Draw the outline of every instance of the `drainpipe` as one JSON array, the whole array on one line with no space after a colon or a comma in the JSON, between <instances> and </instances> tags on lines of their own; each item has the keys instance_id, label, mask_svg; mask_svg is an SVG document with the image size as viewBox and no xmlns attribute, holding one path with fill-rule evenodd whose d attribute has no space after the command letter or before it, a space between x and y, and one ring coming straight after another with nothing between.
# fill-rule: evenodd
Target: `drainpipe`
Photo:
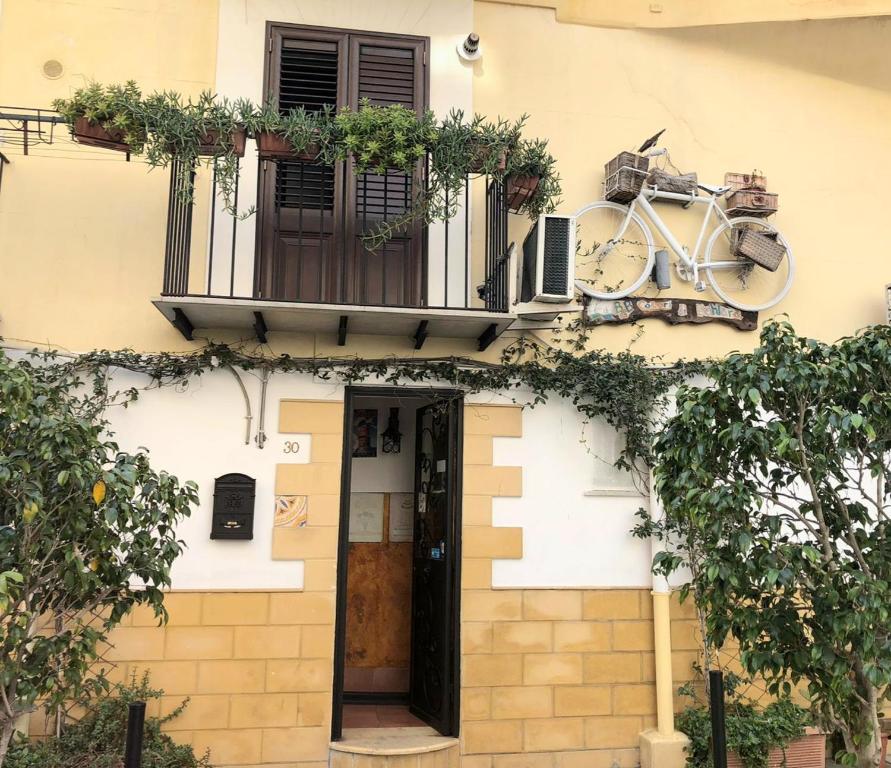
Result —
<instances>
[{"instance_id":1,"label":"drainpipe","mask_svg":"<svg viewBox=\"0 0 891 768\"><path fill-rule=\"evenodd\" d=\"M668 581L664 575L654 573L652 577L652 588L654 635L656 690L657 732L663 736L669 736L675 733L674 724L673 685L671 656L670 607L671 590ZM649 472L649 483L650 515L656 522L661 521L664 516L664 510L656 492L653 473ZM651 545L651 554L654 559L664 548L664 543L653 537Z\"/></svg>"},{"instance_id":2,"label":"drainpipe","mask_svg":"<svg viewBox=\"0 0 891 768\"><path fill-rule=\"evenodd\" d=\"M640 758L641 768L683 768L686 764L686 749L690 741L685 735L675 730L674 713L674 688L672 676L672 659L670 611L671 589L665 576L652 574L652 593L656 690L656 728L646 730L640 734ZM661 521L664 517L664 510L656 492L653 471L649 472L649 511L652 520ZM651 559L665 548L664 543L654 538L651 542Z\"/></svg>"}]
</instances>

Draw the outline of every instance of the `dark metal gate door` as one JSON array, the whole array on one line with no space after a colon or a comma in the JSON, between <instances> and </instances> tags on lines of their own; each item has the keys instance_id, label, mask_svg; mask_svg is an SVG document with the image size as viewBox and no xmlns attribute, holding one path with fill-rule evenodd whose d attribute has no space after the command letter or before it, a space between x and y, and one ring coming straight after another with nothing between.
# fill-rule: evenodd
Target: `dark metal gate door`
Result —
<instances>
[{"instance_id":1,"label":"dark metal gate door","mask_svg":"<svg viewBox=\"0 0 891 768\"><path fill-rule=\"evenodd\" d=\"M444 735L457 735L458 586L457 581L459 544L457 527L459 495L459 456L460 400L456 398L433 403L418 409L416 423L416 450L415 511L412 592L412 621L410 710Z\"/></svg>"}]
</instances>

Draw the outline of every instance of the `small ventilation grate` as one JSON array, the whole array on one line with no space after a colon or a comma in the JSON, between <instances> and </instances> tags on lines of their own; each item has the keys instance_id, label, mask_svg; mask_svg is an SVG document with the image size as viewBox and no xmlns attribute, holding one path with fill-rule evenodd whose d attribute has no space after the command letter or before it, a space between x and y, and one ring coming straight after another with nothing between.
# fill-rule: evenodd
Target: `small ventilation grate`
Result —
<instances>
[{"instance_id":1,"label":"small ventilation grate","mask_svg":"<svg viewBox=\"0 0 891 768\"><path fill-rule=\"evenodd\" d=\"M570 234L570 221L566 218L556 218L546 217L545 223L542 284L543 294L559 296L566 294L569 277L568 273L569 263L568 253Z\"/></svg>"}]
</instances>

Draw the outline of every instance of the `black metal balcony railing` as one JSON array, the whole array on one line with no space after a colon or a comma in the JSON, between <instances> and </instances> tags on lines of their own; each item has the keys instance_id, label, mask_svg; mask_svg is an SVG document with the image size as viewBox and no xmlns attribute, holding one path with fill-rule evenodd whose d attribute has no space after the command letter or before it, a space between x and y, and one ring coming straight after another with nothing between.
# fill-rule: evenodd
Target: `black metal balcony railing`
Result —
<instances>
[{"instance_id":1,"label":"black metal balcony railing","mask_svg":"<svg viewBox=\"0 0 891 768\"><path fill-rule=\"evenodd\" d=\"M509 296L508 214L502 183L490 177L468 175L459 194L458 215L453 220L424 226L416 222L399 229L383 246L367 250L362 236L379 227L399 220L410 209L416 186L424 179L398 173L354 175L344 162L335 167L293 160L259 161L254 183L252 157L242 162L231 195L237 211L252 206L255 188L257 213L245 219L223 212L216 169L191 171L192 186L198 181L193 205L185 202L176 187L183 176L174 162L171 172L162 296L286 301L303 303L508 312ZM209 192L197 177L209 172Z\"/></svg>"}]
</instances>

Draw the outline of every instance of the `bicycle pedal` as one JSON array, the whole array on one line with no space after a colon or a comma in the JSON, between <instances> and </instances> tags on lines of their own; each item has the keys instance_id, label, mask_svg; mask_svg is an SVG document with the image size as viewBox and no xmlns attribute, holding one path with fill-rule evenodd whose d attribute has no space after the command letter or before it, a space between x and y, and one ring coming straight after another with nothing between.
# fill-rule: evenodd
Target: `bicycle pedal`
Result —
<instances>
[{"instance_id":1,"label":"bicycle pedal","mask_svg":"<svg viewBox=\"0 0 891 768\"><path fill-rule=\"evenodd\" d=\"M694 290L697 292L703 292L707 289L704 281L698 280L694 285Z\"/></svg>"}]
</instances>

